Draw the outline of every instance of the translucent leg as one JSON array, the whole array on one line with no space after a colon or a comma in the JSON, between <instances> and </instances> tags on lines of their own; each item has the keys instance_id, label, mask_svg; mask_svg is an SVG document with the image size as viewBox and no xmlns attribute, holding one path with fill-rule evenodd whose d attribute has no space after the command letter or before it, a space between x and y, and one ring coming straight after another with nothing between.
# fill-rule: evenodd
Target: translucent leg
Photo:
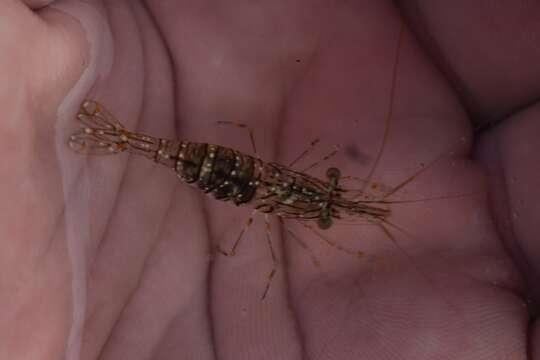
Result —
<instances>
[{"instance_id":1,"label":"translucent leg","mask_svg":"<svg viewBox=\"0 0 540 360\"><path fill-rule=\"evenodd\" d=\"M262 301L266 297L270 288L271 283L277 270L278 263L272 243L271 226L268 215L265 215L265 226L266 238L267 242L271 255L273 263L273 269L269 272L268 277L267 283L261 299Z\"/></svg>"},{"instance_id":2,"label":"translucent leg","mask_svg":"<svg viewBox=\"0 0 540 360\"><path fill-rule=\"evenodd\" d=\"M236 250L243 236L247 231L250 227L253 222L253 217L256 211L253 211L247 220L245 224L232 247L229 251L222 249L220 245L216 245L216 250L223 255L228 256L233 256L236 254Z\"/></svg>"}]
</instances>

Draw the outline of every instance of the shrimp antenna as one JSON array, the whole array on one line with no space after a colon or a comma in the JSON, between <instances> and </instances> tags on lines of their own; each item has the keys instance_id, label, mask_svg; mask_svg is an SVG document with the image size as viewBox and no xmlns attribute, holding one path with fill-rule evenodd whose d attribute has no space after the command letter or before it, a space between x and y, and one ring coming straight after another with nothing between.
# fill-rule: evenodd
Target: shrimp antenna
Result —
<instances>
[{"instance_id":1,"label":"shrimp antenna","mask_svg":"<svg viewBox=\"0 0 540 360\"><path fill-rule=\"evenodd\" d=\"M375 159L373 164L365 180L365 182L362 188L362 193L364 193L368 185L371 181L382 156L384 148L388 138L389 133L390 121L393 117L395 98L395 92L397 80L397 73L399 61L399 57L401 50L403 35L405 29L405 25L403 21L401 23L396 49L395 60L393 68L392 75L390 95L389 105L387 115L385 119L385 128L382 140Z\"/></svg>"}]
</instances>

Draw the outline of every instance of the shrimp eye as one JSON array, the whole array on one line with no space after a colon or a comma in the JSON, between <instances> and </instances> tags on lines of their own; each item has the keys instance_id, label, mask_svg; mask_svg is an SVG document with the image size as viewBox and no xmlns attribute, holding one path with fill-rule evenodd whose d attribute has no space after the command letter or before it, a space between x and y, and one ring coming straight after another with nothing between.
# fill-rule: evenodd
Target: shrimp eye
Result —
<instances>
[{"instance_id":1,"label":"shrimp eye","mask_svg":"<svg viewBox=\"0 0 540 360\"><path fill-rule=\"evenodd\" d=\"M325 230L331 227L332 223L333 222L331 217L327 216L325 217L321 217L317 220L317 224L320 229Z\"/></svg>"},{"instance_id":2,"label":"shrimp eye","mask_svg":"<svg viewBox=\"0 0 540 360\"><path fill-rule=\"evenodd\" d=\"M337 180L340 176L341 174L339 169L334 167L330 167L332 168L328 168L326 172L326 176L331 180Z\"/></svg>"}]
</instances>

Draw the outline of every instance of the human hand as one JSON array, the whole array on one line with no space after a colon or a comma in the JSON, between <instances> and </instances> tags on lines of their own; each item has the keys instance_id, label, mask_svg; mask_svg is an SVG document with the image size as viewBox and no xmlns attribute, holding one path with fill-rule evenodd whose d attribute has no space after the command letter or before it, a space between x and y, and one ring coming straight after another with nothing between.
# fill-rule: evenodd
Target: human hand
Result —
<instances>
[{"instance_id":1,"label":"human hand","mask_svg":"<svg viewBox=\"0 0 540 360\"><path fill-rule=\"evenodd\" d=\"M209 257L213 244L232 245L250 211L207 198L177 180L173 173L141 158L122 156L83 158L70 152L65 145L78 105L87 96L99 99L131 129L157 136L220 144L250 153L249 139L243 131L213 126L216 120L234 120L249 124L255 131L259 156L287 164L315 138L323 140L305 162L319 159L338 143L344 150L312 173L321 176L327 166L337 165L345 175L366 177L382 139L391 97L392 74L401 20L399 11L382 2L351 4L257 4L149 3L109 4L64 2L33 14L17 1L4 5L7 32L2 35L0 64L10 88L0 94L5 115L2 132L5 160L2 170L3 209L2 304L6 314L2 322L3 358L29 357L58 359L67 351L68 359L207 358L292 358L304 355L310 358L431 358L524 357L527 340L522 332L528 321L522 293L535 293L523 284L514 262L534 263L532 251L510 257L504 247L525 249L533 245L534 231L534 170L515 150L517 141L534 149L534 108L485 135L480 143L473 142L469 112L480 118L504 117L533 96L536 84L523 82L536 72L532 46L526 62L496 63L497 56L515 52L511 42L475 43L491 29L477 20L498 19L502 15L464 6L471 13L478 11L472 31L449 35L446 23L435 17L443 11L422 7L405 9L407 27L401 45L388 139L372 180L394 187L440 155L444 156L390 199L451 198L393 205L390 220L411 235L388 225L396 244L379 227L355 226L331 229L326 235L340 244L365 251L365 259L352 258L322 243L314 234L293 223L289 225L321 261L320 267L312 266L309 254L273 221L272 237L280 262L267 299L259 301L271 263L261 219L255 221L233 258ZM500 188L511 171L518 172L503 192ZM483 163L494 172L482 180ZM498 198L496 194L510 193L514 202ZM499 200L487 202L487 189ZM466 57L475 51L493 55ZM503 82L522 85L504 89ZM471 145L478 156L471 162ZM506 16L514 10L497 8ZM450 84L460 84L458 93Z\"/></svg>"}]
</instances>

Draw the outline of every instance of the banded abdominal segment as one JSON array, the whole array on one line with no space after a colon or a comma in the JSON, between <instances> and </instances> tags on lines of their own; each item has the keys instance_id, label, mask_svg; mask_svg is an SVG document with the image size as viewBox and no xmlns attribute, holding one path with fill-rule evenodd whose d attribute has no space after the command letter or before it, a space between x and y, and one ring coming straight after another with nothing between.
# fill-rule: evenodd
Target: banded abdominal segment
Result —
<instances>
[{"instance_id":1,"label":"banded abdominal segment","mask_svg":"<svg viewBox=\"0 0 540 360\"><path fill-rule=\"evenodd\" d=\"M212 193L216 199L223 201L231 201L238 205L249 203L255 194L257 188L260 184L260 179L263 168L263 161L225 147L204 143L180 142L175 168L179 178L188 183L193 183L206 193Z\"/></svg>"}]
</instances>

